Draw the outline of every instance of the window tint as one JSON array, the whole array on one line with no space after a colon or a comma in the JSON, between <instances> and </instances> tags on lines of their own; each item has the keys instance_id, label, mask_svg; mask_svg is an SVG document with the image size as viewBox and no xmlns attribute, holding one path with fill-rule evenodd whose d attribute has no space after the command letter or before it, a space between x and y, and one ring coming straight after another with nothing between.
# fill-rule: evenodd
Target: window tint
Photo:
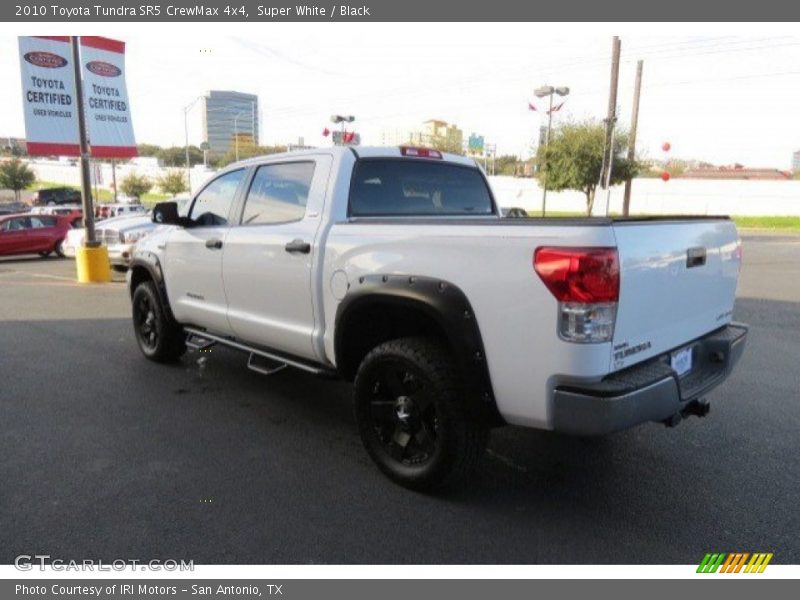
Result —
<instances>
[{"instance_id":1,"label":"window tint","mask_svg":"<svg viewBox=\"0 0 800 600\"><path fill-rule=\"evenodd\" d=\"M199 225L225 225L228 221L228 215L238 186L245 171L240 169L226 174L213 181L200 192L195 201L189 217Z\"/></svg>"},{"instance_id":2,"label":"window tint","mask_svg":"<svg viewBox=\"0 0 800 600\"><path fill-rule=\"evenodd\" d=\"M350 214L354 216L405 215L480 215L493 214L492 203L487 184L478 169L441 162L406 159L361 159L356 166L350 197Z\"/></svg>"},{"instance_id":3,"label":"window tint","mask_svg":"<svg viewBox=\"0 0 800 600\"><path fill-rule=\"evenodd\" d=\"M297 221L304 217L307 201L315 166L313 162L298 162L262 166L258 168L249 191L245 205L242 223L246 225Z\"/></svg>"},{"instance_id":4,"label":"window tint","mask_svg":"<svg viewBox=\"0 0 800 600\"><path fill-rule=\"evenodd\" d=\"M55 227L55 219L51 217L35 216L30 218L30 225L33 229Z\"/></svg>"},{"instance_id":5,"label":"window tint","mask_svg":"<svg viewBox=\"0 0 800 600\"><path fill-rule=\"evenodd\" d=\"M29 219L26 217L19 217L17 218L9 219L3 223L3 231L20 231L29 228Z\"/></svg>"}]
</instances>

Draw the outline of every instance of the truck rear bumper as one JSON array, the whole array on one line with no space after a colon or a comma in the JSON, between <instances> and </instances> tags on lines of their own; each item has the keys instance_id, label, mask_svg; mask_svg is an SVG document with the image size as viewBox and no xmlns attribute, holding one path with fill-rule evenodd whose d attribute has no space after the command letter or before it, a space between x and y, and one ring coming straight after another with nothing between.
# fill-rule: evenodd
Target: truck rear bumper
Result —
<instances>
[{"instance_id":1,"label":"truck rear bumper","mask_svg":"<svg viewBox=\"0 0 800 600\"><path fill-rule=\"evenodd\" d=\"M692 370L680 378L671 367L669 353L610 375L596 383L559 384L555 389L553 400L553 430L576 435L600 435L628 428L647 421L669 421L677 415L692 411L701 397L725 380L743 353L748 327L738 323L723 327L680 348L692 348Z\"/></svg>"}]
</instances>

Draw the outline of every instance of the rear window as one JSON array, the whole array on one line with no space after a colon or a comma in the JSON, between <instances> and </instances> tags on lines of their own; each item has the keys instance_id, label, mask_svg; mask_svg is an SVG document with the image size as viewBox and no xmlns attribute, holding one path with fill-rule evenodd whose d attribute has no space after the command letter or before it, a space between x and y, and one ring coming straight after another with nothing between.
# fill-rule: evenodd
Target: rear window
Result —
<instances>
[{"instance_id":1,"label":"rear window","mask_svg":"<svg viewBox=\"0 0 800 600\"><path fill-rule=\"evenodd\" d=\"M449 163L411 159L362 159L357 162L350 191L350 216L406 216L439 215L464 216L493 214L493 203L485 180L477 168L456 165Z\"/></svg>"}]
</instances>

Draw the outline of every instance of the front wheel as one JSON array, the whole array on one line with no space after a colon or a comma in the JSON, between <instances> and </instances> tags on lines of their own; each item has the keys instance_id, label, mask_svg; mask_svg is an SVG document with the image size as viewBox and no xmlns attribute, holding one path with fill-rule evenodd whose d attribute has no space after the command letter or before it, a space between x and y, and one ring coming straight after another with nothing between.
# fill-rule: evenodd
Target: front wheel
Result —
<instances>
[{"instance_id":1,"label":"front wheel","mask_svg":"<svg viewBox=\"0 0 800 600\"><path fill-rule=\"evenodd\" d=\"M403 338L382 343L367 354L360 365L354 384L355 414L362 442L376 465L391 479L408 488L425 491L456 483L464 479L473 471L485 448L489 429L468 413L458 372L447 349L435 341L425 338Z\"/></svg>"},{"instance_id":2,"label":"front wheel","mask_svg":"<svg viewBox=\"0 0 800 600\"><path fill-rule=\"evenodd\" d=\"M145 357L156 362L173 362L182 356L186 350L184 333L181 328L167 313L153 282L146 281L137 286L134 292L132 302L133 324L137 341L140 348Z\"/></svg>"},{"instance_id":3,"label":"front wheel","mask_svg":"<svg viewBox=\"0 0 800 600\"><path fill-rule=\"evenodd\" d=\"M56 244L54 248L54 252L61 258L65 258L65 254L63 248L63 240L59 240Z\"/></svg>"}]
</instances>

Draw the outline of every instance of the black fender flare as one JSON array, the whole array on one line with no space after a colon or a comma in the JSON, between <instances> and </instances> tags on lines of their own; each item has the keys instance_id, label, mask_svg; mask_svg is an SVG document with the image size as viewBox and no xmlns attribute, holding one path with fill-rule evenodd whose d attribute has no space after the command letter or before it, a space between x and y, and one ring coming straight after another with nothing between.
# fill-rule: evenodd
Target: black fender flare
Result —
<instances>
[{"instance_id":1,"label":"black fender flare","mask_svg":"<svg viewBox=\"0 0 800 600\"><path fill-rule=\"evenodd\" d=\"M169 318L174 320L174 316L171 310L166 290L163 273L160 261L157 255L151 252L143 251L137 251L129 266L129 274L127 282L130 295L132 299L136 285L134 279L137 269L143 269L148 273L149 277L154 283L161 302Z\"/></svg>"},{"instance_id":2,"label":"black fender flare","mask_svg":"<svg viewBox=\"0 0 800 600\"><path fill-rule=\"evenodd\" d=\"M347 330L348 322L359 310L373 303L391 304L418 310L434 320L443 331L452 349L464 383L470 409L479 418L493 425L505 424L497 408L479 325L467 296L460 288L450 282L430 277L411 275L385 275L377 274L362 276L350 285L347 293L337 308L334 327L334 352L339 366L345 342L344 336L339 333Z\"/></svg>"}]
</instances>

